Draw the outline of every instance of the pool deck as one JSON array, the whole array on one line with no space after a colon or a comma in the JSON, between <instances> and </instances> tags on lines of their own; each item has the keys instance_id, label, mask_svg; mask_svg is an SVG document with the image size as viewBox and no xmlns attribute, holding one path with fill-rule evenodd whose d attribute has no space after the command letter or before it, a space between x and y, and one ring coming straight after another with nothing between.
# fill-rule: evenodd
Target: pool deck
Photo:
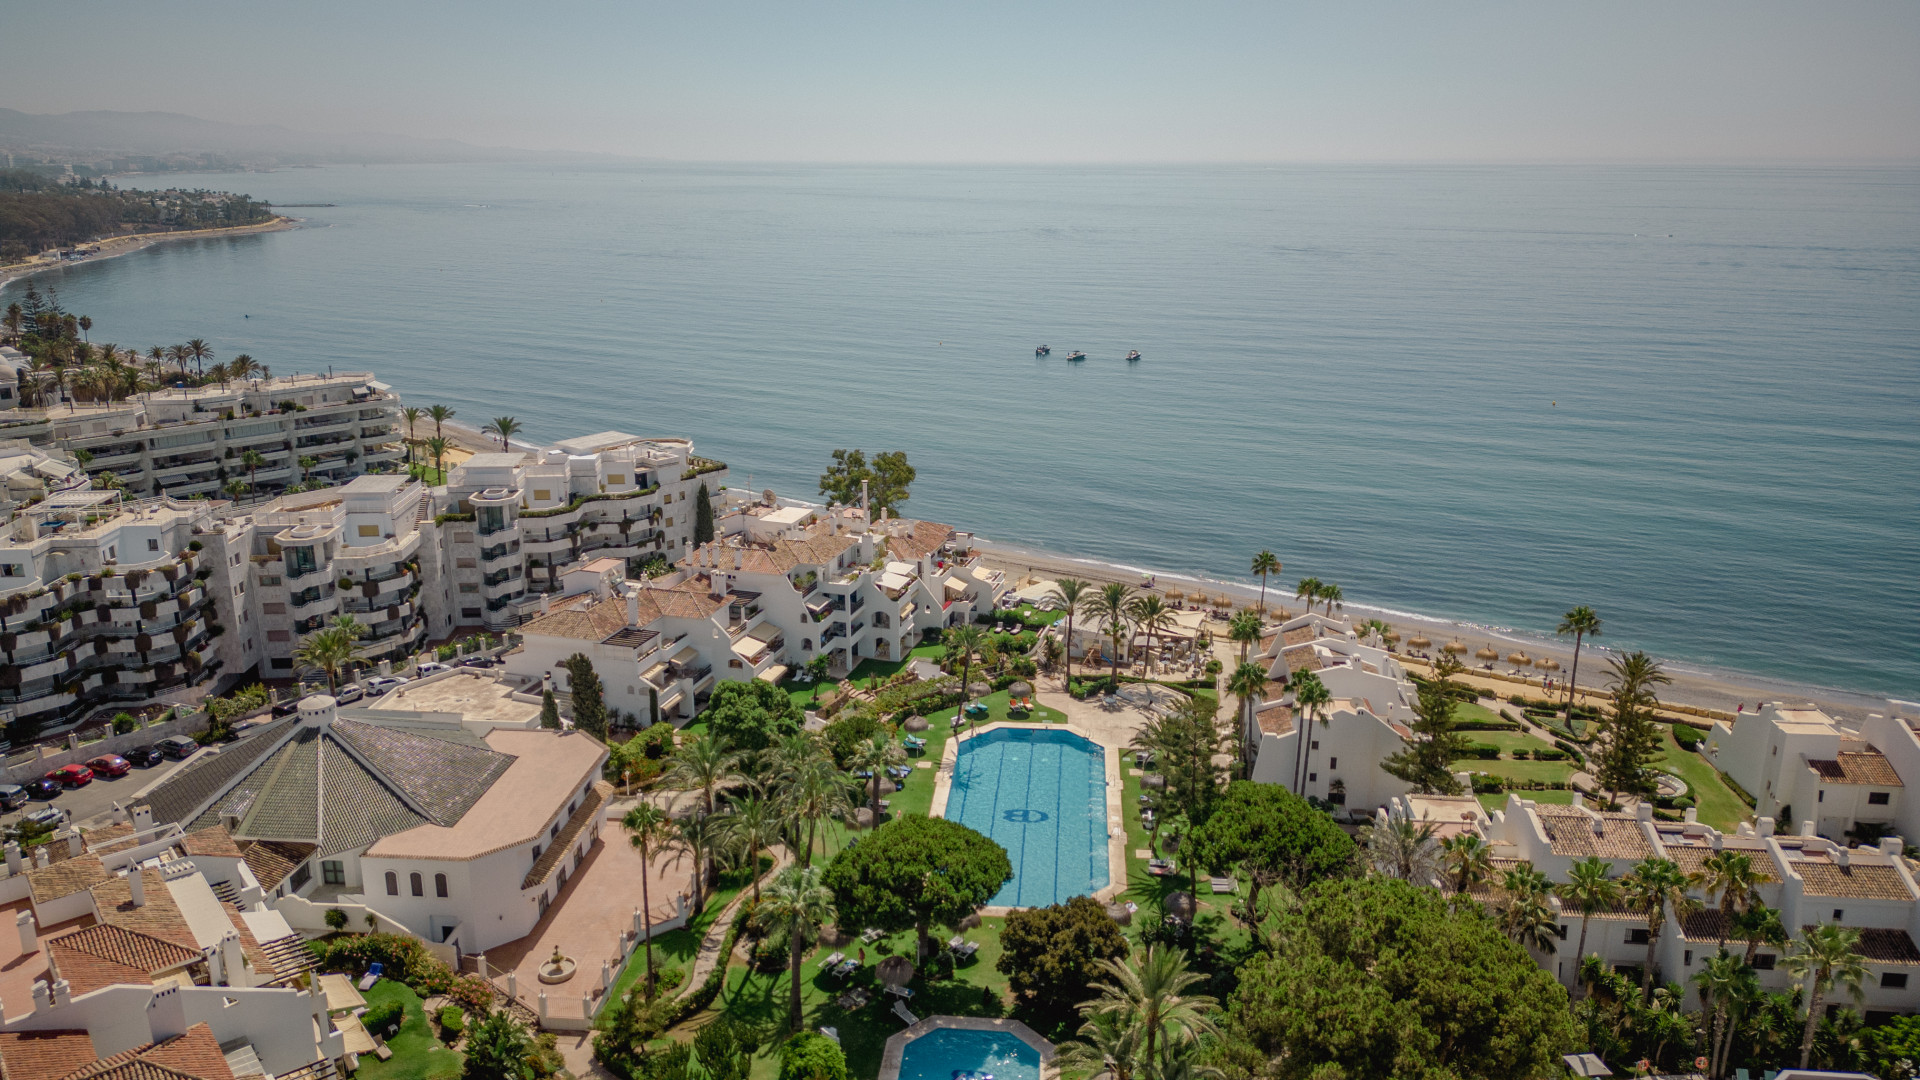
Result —
<instances>
[{"instance_id":1,"label":"pool deck","mask_svg":"<svg viewBox=\"0 0 1920 1080\"><path fill-rule=\"evenodd\" d=\"M1007 1032L1038 1051L1041 1061L1040 1080L1057 1080L1058 1070L1054 1063L1055 1047L1025 1024L1015 1020L972 1017L930 1016L892 1036L886 1042L877 1080L898 1080L906 1046L914 1040L935 1030L954 1029Z\"/></svg>"},{"instance_id":2,"label":"pool deck","mask_svg":"<svg viewBox=\"0 0 1920 1080\"><path fill-rule=\"evenodd\" d=\"M1105 741L1072 724L1040 724L1002 721L984 725L947 741L936 775L936 784L929 810L929 817L944 818L960 746L969 739L1001 728L1059 731L1067 731L1101 748L1104 754L1107 819L1109 846L1108 885L1093 894L1093 898L1104 903L1113 900L1127 890L1126 832L1122 816L1122 790L1124 779L1120 766L1120 747ZM1016 908L1007 906L990 905L979 910L984 916L1004 916ZM884 1064L880 1080L890 1080Z\"/></svg>"}]
</instances>

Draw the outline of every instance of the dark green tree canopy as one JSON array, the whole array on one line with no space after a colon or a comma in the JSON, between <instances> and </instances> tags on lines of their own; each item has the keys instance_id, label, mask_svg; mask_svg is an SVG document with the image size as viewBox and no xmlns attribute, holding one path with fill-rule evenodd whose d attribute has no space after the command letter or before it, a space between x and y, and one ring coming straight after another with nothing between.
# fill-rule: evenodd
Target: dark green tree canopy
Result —
<instances>
[{"instance_id":1,"label":"dark green tree canopy","mask_svg":"<svg viewBox=\"0 0 1920 1080\"><path fill-rule=\"evenodd\" d=\"M463 1080L532 1080L536 1072L528 1059L533 1056L534 1046L528 1030L503 1008L488 1014L469 1034L462 1074Z\"/></svg>"},{"instance_id":2,"label":"dark green tree canopy","mask_svg":"<svg viewBox=\"0 0 1920 1080\"><path fill-rule=\"evenodd\" d=\"M1575 1035L1565 990L1475 904L1451 909L1438 892L1379 876L1321 882L1303 894L1297 905L1272 917L1267 924L1275 949L1240 968L1240 982L1229 1003L1229 1037L1252 1045L1279 1080L1336 1075L1351 1080L1452 1080L1467 1077L1510 1080L1555 1074Z\"/></svg>"},{"instance_id":3,"label":"dark green tree canopy","mask_svg":"<svg viewBox=\"0 0 1920 1080\"><path fill-rule=\"evenodd\" d=\"M1014 876L1007 852L989 838L957 822L907 814L881 826L835 856L822 880L833 892L842 926L875 927L890 931L915 929L925 950L931 925L954 926L985 904Z\"/></svg>"},{"instance_id":4,"label":"dark green tree canopy","mask_svg":"<svg viewBox=\"0 0 1920 1080\"><path fill-rule=\"evenodd\" d=\"M584 653L575 653L562 662L569 675L569 687L574 727L604 740L607 727L607 721L602 684L589 658Z\"/></svg>"},{"instance_id":5,"label":"dark green tree canopy","mask_svg":"<svg viewBox=\"0 0 1920 1080\"><path fill-rule=\"evenodd\" d=\"M764 749L778 738L797 733L804 718L803 712L784 691L762 680L754 679L744 681L722 680L713 691L708 708L703 715L709 730L729 748L738 751L756 751Z\"/></svg>"},{"instance_id":6,"label":"dark green tree canopy","mask_svg":"<svg viewBox=\"0 0 1920 1080\"><path fill-rule=\"evenodd\" d=\"M1300 889L1322 879L1350 876L1357 865L1359 847L1329 816L1277 784L1237 781L1229 784L1207 821L1192 836L1199 864L1217 872L1236 867L1248 870L1257 887L1278 881Z\"/></svg>"},{"instance_id":7,"label":"dark green tree canopy","mask_svg":"<svg viewBox=\"0 0 1920 1080\"><path fill-rule=\"evenodd\" d=\"M696 546L711 542L714 537L714 516L710 493L706 484L702 483L697 493L693 540Z\"/></svg>"},{"instance_id":8,"label":"dark green tree canopy","mask_svg":"<svg viewBox=\"0 0 1920 1080\"><path fill-rule=\"evenodd\" d=\"M1001 937L1003 952L995 967L1008 976L1012 992L1025 997L1031 1010L1054 1023L1073 1016L1077 1005L1095 996L1088 984L1101 977L1095 965L1099 959L1120 960L1129 954L1130 946L1122 931L1100 903L1087 896L1076 896L1065 903L1039 908L1015 910L1008 916Z\"/></svg>"},{"instance_id":9,"label":"dark green tree canopy","mask_svg":"<svg viewBox=\"0 0 1920 1080\"><path fill-rule=\"evenodd\" d=\"M794 1036L783 1046L780 1080L848 1080L848 1071L845 1057L840 1045L816 1032L803 1032Z\"/></svg>"},{"instance_id":10,"label":"dark green tree canopy","mask_svg":"<svg viewBox=\"0 0 1920 1080\"><path fill-rule=\"evenodd\" d=\"M883 508L895 511L910 497L909 490L917 472L908 462L904 451L875 454L870 463L863 451L835 449L827 472L820 477L819 491L836 504L857 506L860 502L862 480L867 481L870 506L876 517Z\"/></svg>"},{"instance_id":11,"label":"dark green tree canopy","mask_svg":"<svg viewBox=\"0 0 1920 1080\"><path fill-rule=\"evenodd\" d=\"M1416 718L1411 726L1413 737L1402 751L1380 762L1384 771L1411 784L1420 792L1431 794L1460 794L1461 785L1453 776L1453 761L1466 755L1469 740L1454 729L1455 687L1451 677L1462 669L1459 661L1447 654L1436 665L1432 677L1418 685L1415 707Z\"/></svg>"}]
</instances>

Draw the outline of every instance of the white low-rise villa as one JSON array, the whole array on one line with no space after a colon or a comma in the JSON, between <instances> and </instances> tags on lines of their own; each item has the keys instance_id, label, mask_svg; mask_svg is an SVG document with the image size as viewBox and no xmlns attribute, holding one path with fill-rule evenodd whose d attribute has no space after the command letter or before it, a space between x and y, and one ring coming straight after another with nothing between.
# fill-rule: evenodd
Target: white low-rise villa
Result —
<instances>
[{"instance_id":1,"label":"white low-rise villa","mask_svg":"<svg viewBox=\"0 0 1920 1080\"><path fill-rule=\"evenodd\" d=\"M1874 715L1857 729L1847 729L1814 706L1791 707L1769 702L1755 712L1715 723L1706 746L1709 758L1754 797L1758 814L1784 821L1811 821L1817 835L1839 840L1865 826L1904 833L1919 825L1906 803L1902 774L1882 745L1902 755L1909 774L1920 765L1920 740L1906 721Z\"/></svg>"}]
</instances>

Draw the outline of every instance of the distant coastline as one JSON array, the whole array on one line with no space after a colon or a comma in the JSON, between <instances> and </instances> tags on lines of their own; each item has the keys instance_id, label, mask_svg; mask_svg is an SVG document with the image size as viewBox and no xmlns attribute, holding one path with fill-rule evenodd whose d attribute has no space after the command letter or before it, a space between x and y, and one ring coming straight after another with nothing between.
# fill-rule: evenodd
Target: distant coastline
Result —
<instances>
[{"instance_id":1,"label":"distant coastline","mask_svg":"<svg viewBox=\"0 0 1920 1080\"><path fill-rule=\"evenodd\" d=\"M300 219L277 214L271 221L250 225L221 228L133 234L113 237L95 242L92 254L74 259L40 256L19 263L0 265L0 286L22 277L66 266L85 264L128 254L158 243L173 241L283 231L299 227Z\"/></svg>"}]
</instances>

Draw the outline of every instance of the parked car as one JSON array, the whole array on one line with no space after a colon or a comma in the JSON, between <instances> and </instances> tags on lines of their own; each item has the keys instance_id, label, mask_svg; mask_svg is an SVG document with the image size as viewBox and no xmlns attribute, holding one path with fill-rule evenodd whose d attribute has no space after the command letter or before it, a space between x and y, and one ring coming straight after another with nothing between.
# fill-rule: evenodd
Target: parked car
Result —
<instances>
[{"instance_id":1,"label":"parked car","mask_svg":"<svg viewBox=\"0 0 1920 1080\"><path fill-rule=\"evenodd\" d=\"M460 666L475 668L489 668L498 666L502 663L497 657L482 655L466 658Z\"/></svg>"},{"instance_id":2,"label":"parked car","mask_svg":"<svg viewBox=\"0 0 1920 1080\"><path fill-rule=\"evenodd\" d=\"M96 774L114 778L126 775L131 769L131 763L121 755L107 754L89 760L85 765Z\"/></svg>"},{"instance_id":3,"label":"parked car","mask_svg":"<svg viewBox=\"0 0 1920 1080\"><path fill-rule=\"evenodd\" d=\"M333 695L337 704L347 704L359 700L364 696L365 692L359 685L350 684L341 688Z\"/></svg>"},{"instance_id":4,"label":"parked car","mask_svg":"<svg viewBox=\"0 0 1920 1080\"><path fill-rule=\"evenodd\" d=\"M297 712L299 707L298 698L276 704L272 708L271 715L274 719L292 715Z\"/></svg>"},{"instance_id":5,"label":"parked car","mask_svg":"<svg viewBox=\"0 0 1920 1080\"><path fill-rule=\"evenodd\" d=\"M50 800L56 797L66 789L57 781L43 777L27 781L22 785L27 791L31 799Z\"/></svg>"},{"instance_id":6,"label":"parked car","mask_svg":"<svg viewBox=\"0 0 1920 1080\"><path fill-rule=\"evenodd\" d=\"M365 680L366 691L369 696L380 696L395 688L403 685L408 681L404 678L391 676L374 676Z\"/></svg>"},{"instance_id":7,"label":"parked car","mask_svg":"<svg viewBox=\"0 0 1920 1080\"><path fill-rule=\"evenodd\" d=\"M65 824L71 816L64 809L49 806L28 813L23 816L23 822L30 822L55 828Z\"/></svg>"},{"instance_id":8,"label":"parked car","mask_svg":"<svg viewBox=\"0 0 1920 1080\"><path fill-rule=\"evenodd\" d=\"M25 788L14 784L0 785L0 811L10 811L18 809L29 801L29 794Z\"/></svg>"},{"instance_id":9,"label":"parked car","mask_svg":"<svg viewBox=\"0 0 1920 1080\"><path fill-rule=\"evenodd\" d=\"M132 765L144 768L151 767L160 763L164 760L164 756L159 749L152 745L142 745L131 748L121 755Z\"/></svg>"},{"instance_id":10,"label":"parked car","mask_svg":"<svg viewBox=\"0 0 1920 1080\"><path fill-rule=\"evenodd\" d=\"M435 661L418 663L416 670L417 677L425 677L432 674L452 670L451 665Z\"/></svg>"},{"instance_id":11,"label":"parked car","mask_svg":"<svg viewBox=\"0 0 1920 1080\"><path fill-rule=\"evenodd\" d=\"M67 788L77 788L90 783L94 778L94 773L89 767L76 763L71 763L46 773L45 778L56 782Z\"/></svg>"},{"instance_id":12,"label":"parked car","mask_svg":"<svg viewBox=\"0 0 1920 1080\"><path fill-rule=\"evenodd\" d=\"M176 735L161 740L155 745L167 758L176 759L183 759L191 755L199 748L197 742L190 737Z\"/></svg>"}]
</instances>

